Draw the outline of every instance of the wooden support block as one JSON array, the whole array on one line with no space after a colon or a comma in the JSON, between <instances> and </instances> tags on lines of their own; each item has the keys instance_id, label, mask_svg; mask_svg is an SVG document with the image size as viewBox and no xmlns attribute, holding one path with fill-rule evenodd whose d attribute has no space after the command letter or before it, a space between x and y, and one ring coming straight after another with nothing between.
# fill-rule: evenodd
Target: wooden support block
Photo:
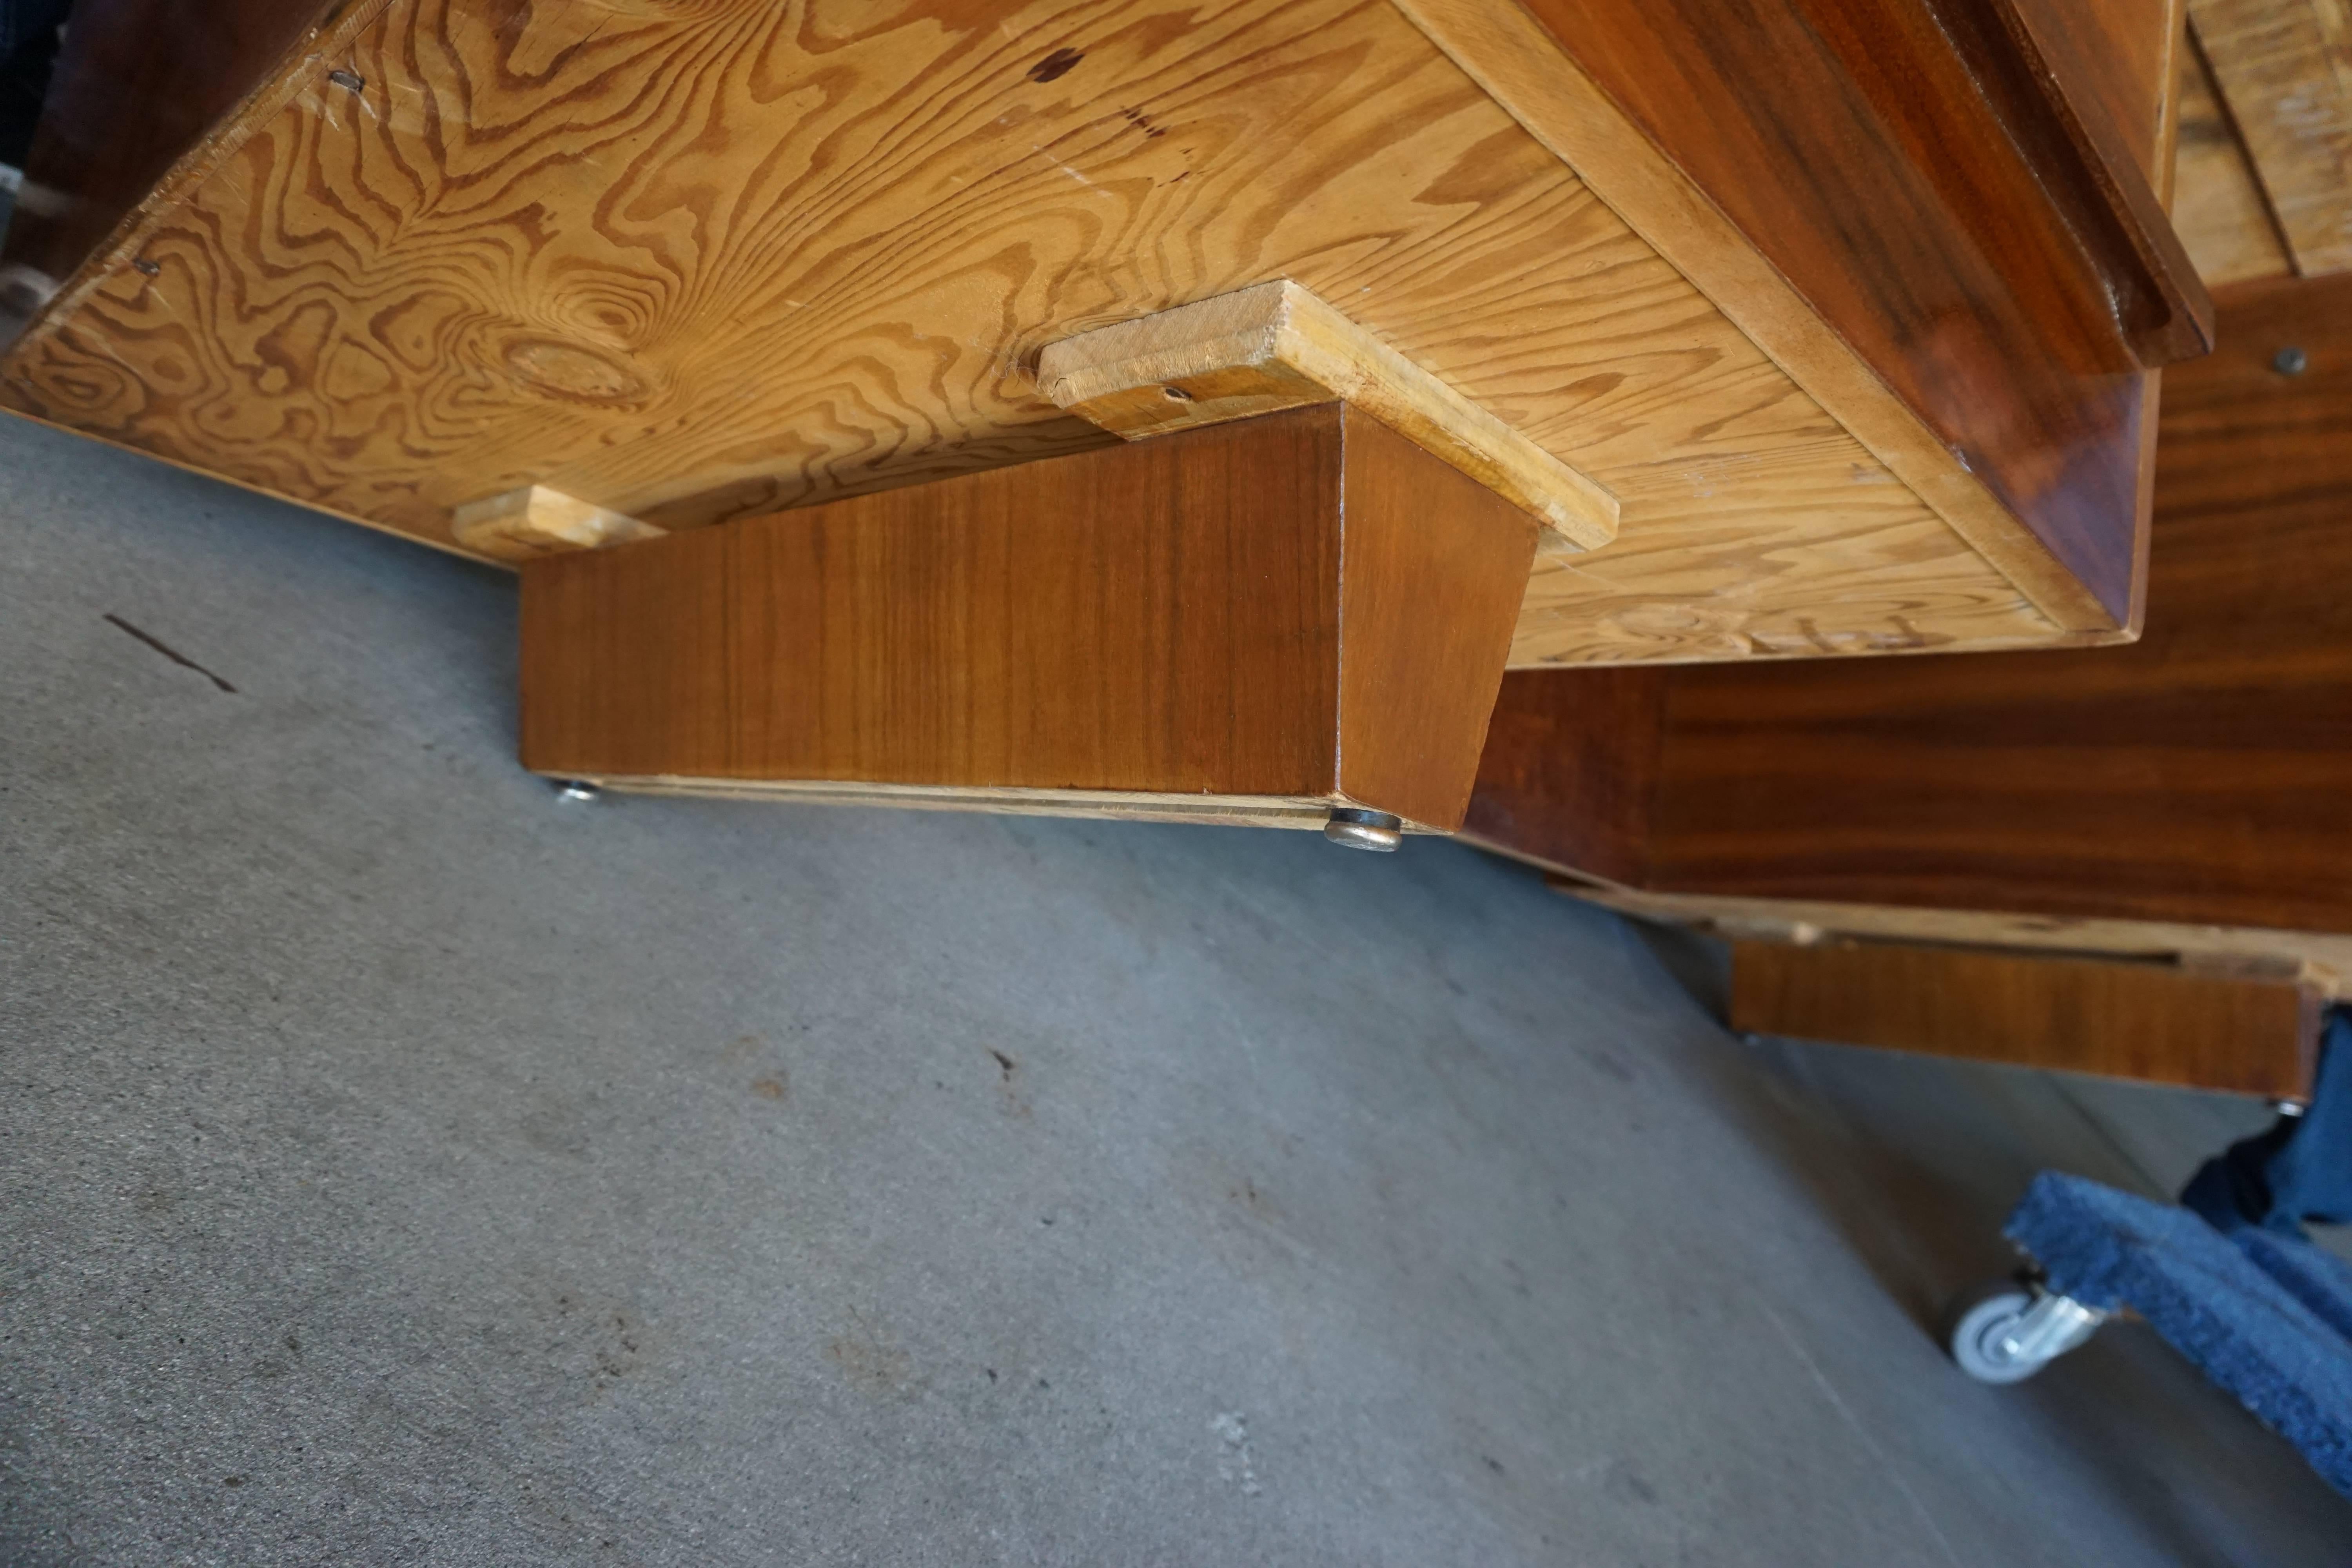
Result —
<instances>
[{"instance_id":1,"label":"wooden support block","mask_svg":"<svg viewBox=\"0 0 2352 1568\"><path fill-rule=\"evenodd\" d=\"M1313 404L1345 400L1534 515L1547 528L1546 552L1580 552L1605 544L1616 536L1620 509L1614 496L1391 348L1296 282L1275 281L1076 335L1050 344L1040 354L1039 384L1055 403L1130 441Z\"/></svg>"},{"instance_id":2,"label":"wooden support block","mask_svg":"<svg viewBox=\"0 0 2352 1568\"><path fill-rule=\"evenodd\" d=\"M1836 941L1801 946L1744 941L1735 944L1729 1025L1736 1030L1885 1047L2289 1099L2307 1098L2316 1060L2321 1005L2316 989L2290 978L2246 973L2199 973L2164 964L1878 942Z\"/></svg>"},{"instance_id":3,"label":"wooden support block","mask_svg":"<svg viewBox=\"0 0 2352 1568\"><path fill-rule=\"evenodd\" d=\"M810 798L1320 826L1336 806L1392 814L1408 830L1452 831L1465 806L1534 549L1536 524L1510 503L1351 406L1326 404L1144 442L961 477L523 565L521 756L532 770L625 788L795 794Z\"/></svg>"},{"instance_id":4,"label":"wooden support block","mask_svg":"<svg viewBox=\"0 0 2352 1568\"><path fill-rule=\"evenodd\" d=\"M453 514L452 533L460 545L502 560L524 561L552 553L589 549L662 536L666 531L633 518L579 500L542 485L532 485L459 506Z\"/></svg>"}]
</instances>

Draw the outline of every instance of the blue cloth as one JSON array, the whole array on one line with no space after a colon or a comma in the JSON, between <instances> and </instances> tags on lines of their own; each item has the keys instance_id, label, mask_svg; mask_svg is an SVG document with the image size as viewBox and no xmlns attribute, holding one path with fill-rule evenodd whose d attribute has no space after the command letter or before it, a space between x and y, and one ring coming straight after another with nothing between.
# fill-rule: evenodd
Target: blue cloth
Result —
<instances>
[{"instance_id":1,"label":"blue cloth","mask_svg":"<svg viewBox=\"0 0 2352 1568\"><path fill-rule=\"evenodd\" d=\"M2352 1343L2352 1266L2311 1242L2284 1237L2273 1230L2249 1227L2231 1233L2231 1239L2259 1267L2322 1321Z\"/></svg>"},{"instance_id":2,"label":"blue cloth","mask_svg":"<svg viewBox=\"0 0 2352 1568\"><path fill-rule=\"evenodd\" d=\"M2269 1131L2234 1145L2196 1173L2179 1201L2222 1231L2257 1226L2300 1237L2304 1221L2352 1224L2352 1010L2335 1009L2325 1028L2313 1100L2300 1117L2282 1117Z\"/></svg>"},{"instance_id":3,"label":"blue cloth","mask_svg":"<svg viewBox=\"0 0 2352 1568\"><path fill-rule=\"evenodd\" d=\"M2168 1342L2295 1447L2332 1486L2352 1497L2352 1341L2219 1230L2189 1210L2126 1194L2078 1177L2043 1172L2011 1216L2006 1232L2042 1264L2052 1289L2103 1310L2130 1305ZM2275 1236L2268 1238L2282 1247L2310 1246Z\"/></svg>"}]
</instances>

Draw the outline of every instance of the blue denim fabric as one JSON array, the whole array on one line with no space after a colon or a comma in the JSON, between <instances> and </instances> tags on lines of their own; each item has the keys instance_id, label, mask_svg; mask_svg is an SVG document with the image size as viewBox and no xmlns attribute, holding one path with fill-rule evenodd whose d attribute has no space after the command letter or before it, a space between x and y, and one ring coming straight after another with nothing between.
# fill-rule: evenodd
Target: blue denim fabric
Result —
<instances>
[{"instance_id":1,"label":"blue denim fabric","mask_svg":"<svg viewBox=\"0 0 2352 1568\"><path fill-rule=\"evenodd\" d=\"M2352 1224L2352 1009L2334 1010L2324 1028L2317 1080L2311 1103L2301 1117L2283 1117L2266 1132L2238 1143L2200 1168L2181 1194L2180 1203L2222 1230L2258 1227L2300 1236L2305 1223Z\"/></svg>"}]
</instances>

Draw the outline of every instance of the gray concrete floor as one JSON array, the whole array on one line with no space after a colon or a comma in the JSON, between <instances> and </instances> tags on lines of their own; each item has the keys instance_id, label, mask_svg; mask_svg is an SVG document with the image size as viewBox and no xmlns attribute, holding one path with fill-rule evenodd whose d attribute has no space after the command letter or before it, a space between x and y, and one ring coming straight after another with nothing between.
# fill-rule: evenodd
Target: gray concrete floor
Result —
<instances>
[{"instance_id":1,"label":"gray concrete floor","mask_svg":"<svg viewBox=\"0 0 2352 1568\"><path fill-rule=\"evenodd\" d=\"M1354 857L1301 835L636 799L567 808L512 764L512 588L502 576L47 431L0 419L0 1560L9 1563L416 1563L2342 1564L2352 1547L2352 1508L2138 1327L2116 1327L2034 1384L1997 1392L1961 1380L1921 1329L1946 1294L2003 1265L2000 1215L2042 1164L2160 1191L2258 1107L1821 1047L1741 1046L1724 1036L1642 934L1457 846Z\"/></svg>"}]
</instances>

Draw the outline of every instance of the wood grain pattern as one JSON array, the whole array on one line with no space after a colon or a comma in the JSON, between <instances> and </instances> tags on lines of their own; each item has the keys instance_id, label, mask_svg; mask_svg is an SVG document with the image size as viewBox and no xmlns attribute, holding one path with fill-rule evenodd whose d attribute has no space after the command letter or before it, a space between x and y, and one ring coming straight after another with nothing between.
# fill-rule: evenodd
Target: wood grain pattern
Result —
<instances>
[{"instance_id":1,"label":"wood grain pattern","mask_svg":"<svg viewBox=\"0 0 2352 1568\"><path fill-rule=\"evenodd\" d=\"M1727 26L1706 0L1527 0L1528 8L1832 325L2122 623L2134 599L2144 365L2182 356L2203 343L2202 288L2129 160L2086 159L2080 138L2095 121L2063 114L2002 0L1780 0L1744 7L1739 26Z\"/></svg>"},{"instance_id":2,"label":"wood grain pattern","mask_svg":"<svg viewBox=\"0 0 2352 1568\"><path fill-rule=\"evenodd\" d=\"M2243 145L2218 94L2201 54L2194 54L2184 74L2179 146L2172 210L2175 226L2201 276L2210 286L2290 274L2294 268Z\"/></svg>"},{"instance_id":3,"label":"wood grain pattern","mask_svg":"<svg viewBox=\"0 0 2352 1568\"><path fill-rule=\"evenodd\" d=\"M1209 12L1174 0L845 6L729 0L372 0L204 151L0 363L0 386L19 409L285 496L446 544L456 506L535 483L672 531L1073 451L1109 439L1038 394L1029 366L1047 342L1283 276L1293 278L1622 501L1619 540L1530 578L1514 661L1576 663L2031 645L2113 623L2064 606L2065 578L2021 527L1961 534L1790 377L1391 5L1254 0ZM1982 494L1945 456L1940 483Z\"/></svg>"},{"instance_id":4,"label":"wood grain pattern","mask_svg":"<svg viewBox=\"0 0 2352 1568\"><path fill-rule=\"evenodd\" d=\"M1346 401L1531 513L1559 549L1572 552L1604 545L1617 533L1620 509L1614 497L1357 326L1310 292L1285 279L1064 339L1042 351L1038 384L1054 404L1131 440L1319 402Z\"/></svg>"},{"instance_id":5,"label":"wood grain pattern","mask_svg":"<svg viewBox=\"0 0 2352 1568\"><path fill-rule=\"evenodd\" d=\"M2169 189L2174 123L2187 17L2187 0L2012 0L2011 15L2027 28L2068 104L2085 120L2094 119L2111 134L2115 153L2130 160L2149 190L2160 197Z\"/></svg>"},{"instance_id":6,"label":"wood grain pattern","mask_svg":"<svg viewBox=\"0 0 2352 1568\"><path fill-rule=\"evenodd\" d=\"M347 8L323 0L77 0L26 171L30 199L19 199L0 249L0 263L29 268L53 282L69 278L181 160L331 14Z\"/></svg>"},{"instance_id":7,"label":"wood grain pattern","mask_svg":"<svg viewBox=\"0 0 2352 1568\"><path fill-rule=\"evenodd\" d=\"M2131 647L1979 658L1673 671L1643 883L1654 891L2352 933L2352 531L2345 527L2352 452L2352 276L2241 284L2221 294L2220 348L2210 358L2168 371L2156 487L2158 509L2146 636ZM1540 767L1486 768L1491 787L1545 788ZM1564 722L1576 714L1575 672L1544 676ZM2308 367L2293 376L2273 368L2282 347L2303 349ZM1538 803L1521 798L1511 812L1533 818Z\"/></svg>"},{"instance_id":8,"label":"wood grain pattern","mask_svg":"<svg viewBox=\"0 0 2352 1568\"><path fill-rule=\"evenodd\" d=\"M1480 847L1548 867L1572 867L1584 875L1637 886L1647 878L1653 826L1651 813L1664 730L1668 669L1636 668L1567 672L1516 671L1505 677L1490 718L1475 793L1462 826L1462 837Z\"/></svg>"},{"instance_id":9,"label":"wood grain pattern","mask_svg":"<svg viewBox=\"0 0 2352 1568\"><path fill-rule=\"evenodd\" d=\"M2277 1098L2308 1099L2316 1058L2320 1008L2308 988L2279 981L2189 973L2162 965L1881 942L1831 942L1801 946L1747 942L1734 944L1729 1024L1736 1030L1873 1046Z\"/></svg>"},{"instance_id":10,"label":"wood grain pattern","mask_svg":"<svg viewBox=\"0 0 2352 1568\"><path fill-rule=\"evenodd\" d=\"M2298 272L2312 277L2352 268L2352 18L2339 0L2191 0L2199 39L2245 143Z\"/></svg>"},{"instance_id":11,"label":"wood grain pattern","mask_svg":"<svg viewBox=\"0 0 2352 1568\"><path fill-rule=\"evenodd\" d=\"M556 775L674 786L749 781L895 786L876 798L980 790L1015 805L1298 816L1317 802L1389 811L1422 830L1451 831L1465 805L1537 529L1526 514L1367 416L1327 405L1008 469L995 470L604 550L549 556L523 567L522 752L526 766Z\"/></svg>"},{"instance_id":12,"label":"wood grain pattern","mask_svg":"<svg viewBox=\"0 0 2352 1568\"><path fill-rule=\"evenodd\" d=\"M1548 149L1571 166L1654 248L1689 279L1876 459L2058 628L2095 636L2117 625L2097 598L1875 373L1687 176L1658 151L1546 30L1524 11L1470 0L1396 0L1420 28ZM1934 529L1846 535L1836 546L1834 570L1857 587L1864 580L1893 588L1874 626L1860 615L1758 616L1752 600L1809 568L1817 551L1800 534L1751 513L1743 519L1745 570L1717 595L1703 592L1703 575L1725 571L1738 536L1723 530L1624 536L1608 563L1580 563L1610 571L1610 623L1628 651L1559 648L1567 626L1590 617L1593 584L1563 574L1532 584L1519 666L1645 658L1664 660L2021 645L1985 621L1947 644L1945 628L1994 608L1958 586L1942 556L1951 543ZM1827 515L1847 512L1858 497L1823 487L1813 501ZM1882 482L1873 467L1854 467L1854 484ZM1635 554L1654 540L1675 553Z\"/></svg>"}]
</instances>

